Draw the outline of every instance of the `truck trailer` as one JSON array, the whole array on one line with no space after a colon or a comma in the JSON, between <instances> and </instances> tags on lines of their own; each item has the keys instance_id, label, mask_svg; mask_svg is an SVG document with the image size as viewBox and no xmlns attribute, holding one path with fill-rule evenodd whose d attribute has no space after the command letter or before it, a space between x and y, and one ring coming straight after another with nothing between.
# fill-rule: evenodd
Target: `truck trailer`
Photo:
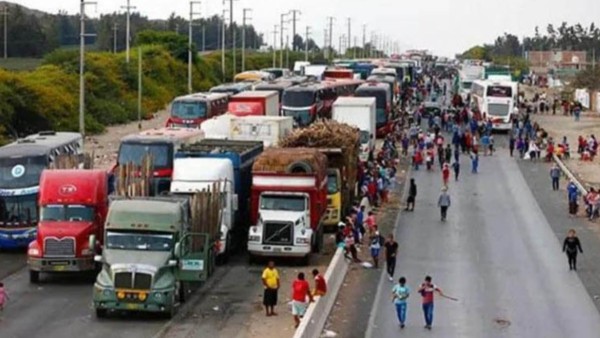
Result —
<instances>
[{"instance_id":1,"label":"truck trailer","mask_svg":"<svg viewBox=\"0 0 600 338\"><path fill-rule=\"evenodd\" d=\"M252 141L261 141L264 143L264 147L278 146L280 140L286 137L292 131L294 122L292 117L286 116L247 116L245 117L237 117L231 119L230 132L230 136L232 140Z\"/></svg>"},{"instance_id":2,"label":"truck trailer","mask_svg":"<svg viewBox=\"0 0 600 338\"><path fill-rule=\"evenodd\" d=\"M360 160L364 162L368 161L369 153L375 146L376 122L376 99L373 97L339 97L334 103L332 113L332 119L341 123L345 123L360 130L360 152L359 156Z\"/></svg>"},{"instance_id":3,"label":"truck trailer","mask_svg":"<svg viewBox=\"0 0 600 338\"><path fill-rule=\"evenodd\" d=\"M279 97L279 93L273 90L269 91L261 90L259 91L245 91L235 95L231 96L228 106L228 112L237 116L279 116L280 112Z\"/></svg>"}]
</instances>

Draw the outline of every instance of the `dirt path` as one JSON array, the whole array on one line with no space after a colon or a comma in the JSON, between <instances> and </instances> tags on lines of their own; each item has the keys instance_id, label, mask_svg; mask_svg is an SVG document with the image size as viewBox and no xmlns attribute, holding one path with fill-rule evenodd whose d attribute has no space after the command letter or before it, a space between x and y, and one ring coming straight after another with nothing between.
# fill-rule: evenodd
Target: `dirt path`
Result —
<instances>
[{"instance_id":1,"label":"dirt path","mask_svg":"<svg viewBox=\"0 0 600 338\"><path fill-rule=\"evenodd\" d=\"M95 158L94 163L94 168L99 169L109 169L116 161L116 156L121 138L125 136L139 131L138 122L134 121L126 124L111 126L106 129L105 133L97 135L86 137L86 141L84 147L86 153L94 153ZM141 130L163 127L168 116L168 111L164 110L156 113L152 119L142 121Z\"/></svg>"}]
</instances>

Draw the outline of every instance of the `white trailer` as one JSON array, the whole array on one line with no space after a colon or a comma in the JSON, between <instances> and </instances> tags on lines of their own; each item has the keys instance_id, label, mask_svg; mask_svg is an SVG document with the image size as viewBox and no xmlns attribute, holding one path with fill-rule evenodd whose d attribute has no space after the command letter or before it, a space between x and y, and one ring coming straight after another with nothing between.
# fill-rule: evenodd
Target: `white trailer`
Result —
<instances>
[{"instance_id":1,"label":"white trailer","mask_svg":"<svg viewBox=\"0 0 600 338\"><path fill-rule=\"evenodd\" d=\"M205 138L212 139L229 139L230 122L234 115L230 114L224 114L205 121L201 125L201 129L205 134Z\"/></svg>"},{"instance_id":2,"label":"white trailer","mask_svg":"<svg viewBox=\"0 0 600 338\"><path fill-rule=\"evenodd\" d=\"M376 113L376 99L373 97L340 97L334 102L332 112L332 119L336 121L350 125L360 129L360 141L361 145L359 157L361 161L368 161L369 152L375 145L376 123L375 117Z\"/></svg>"},{"instance_id":3,"label":"white trailer","mask_svg":"<svg viewBox=\"0 0 600 338\"><path fill-rule=\"evenodd\" d=\"M244 117L235 117L231 119L230 128L230 136L232 140L257 141L262 141L265 147L273 146L277 146L280 140L286 137L293 129L293 117L263 116L246 116Z\"/></svg>"}]
</instances>

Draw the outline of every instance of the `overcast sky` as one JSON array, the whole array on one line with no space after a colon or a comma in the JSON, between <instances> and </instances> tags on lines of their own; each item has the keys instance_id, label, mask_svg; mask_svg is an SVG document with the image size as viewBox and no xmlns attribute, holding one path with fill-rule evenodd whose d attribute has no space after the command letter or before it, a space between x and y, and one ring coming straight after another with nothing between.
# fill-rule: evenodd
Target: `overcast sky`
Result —
<instances>
[{"instance_id":1,"label":"overcast sky","mask_svg":"<svg viewBox=\"0 0 600 338\"><path fill-rule=\"evenodd\" d=\"M367 24L367 41L372 31L398 42L404 48L428 49L438 54L451 56L474 45L492 41L496 37L507 31L520 37L533 34L536 24L544 30L548 23L559 24L563 21L570 23L581 22L586 27L594 20L600 25L600 0L415 0L411 1L401 0L239 0L234 2L234 21L241 22L243 8L253 8L252 22L260 32L266 33L273 30L273 25L279 24L279 14L296 8L303 12L297 25L297 33L304 35L306 25L311 26L317 44L322 44L327 16L335 16L333 41L337 47L338 33L347 34L347 18L352 17L352 35L359 34L359 44L362 40L362 25ZM138 7L137 11L151 18L167 18L172 12L185 17L189 16L189 0L131 0L131 5ZM79 12L79 0L12 0L25 6L54 13L63 10L73 14ZM125 5L127 0L98 0L97 9L89 8L89 15L96 16L102 13L121 11L120 6ZM202 5L204 13L211 15L222 12L222 0L204 0Z\"/></svg>"}]
</instances>

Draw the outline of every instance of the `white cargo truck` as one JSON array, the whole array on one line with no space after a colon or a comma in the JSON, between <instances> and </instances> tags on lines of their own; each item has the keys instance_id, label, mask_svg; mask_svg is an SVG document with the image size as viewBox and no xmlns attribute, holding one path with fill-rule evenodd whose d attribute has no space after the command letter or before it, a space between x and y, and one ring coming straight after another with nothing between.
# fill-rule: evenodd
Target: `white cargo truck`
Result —
<instances>
[{"instance_id":1,"label":"white cargo truck","mask_svg":"<svg viewBox=\"0 0 600 338\"><path fill-rule=\"evenodd\" d=\"M230 136L232 140L251 141L262 141L265 147L278 146L280 140L286 137L293 130L293 118L288 116L286 117L264 116L246 116L244 117L235 117L231 119L231 123Z\"/></svg>"},{"instance_id":2,"label":"white cargo truck","mask_svg":"<svg viewBox=\"0 0 600 338\"><path fill-rule=\"evenodd\" d=\"M202 124L200 128L205 134L205 138L212 139L229 139L230 122L234 115L230 114L223 114L210 119L205 121Z\"/></svg>"},{"instance_id":3,"label":"white cargo truck","mask_svg":"<svg viewBox=\"0 0 600 338\"><path fill-rule=\"evenodd\" d=\"M332 119L338 122L347 124L355 127L360 130L360 153L359 157L361 161L368 161L369 152L375 145L376 121L376 99L373 97L340 97L334 102L332 110Z\"/></svg>"}]
</instances>

